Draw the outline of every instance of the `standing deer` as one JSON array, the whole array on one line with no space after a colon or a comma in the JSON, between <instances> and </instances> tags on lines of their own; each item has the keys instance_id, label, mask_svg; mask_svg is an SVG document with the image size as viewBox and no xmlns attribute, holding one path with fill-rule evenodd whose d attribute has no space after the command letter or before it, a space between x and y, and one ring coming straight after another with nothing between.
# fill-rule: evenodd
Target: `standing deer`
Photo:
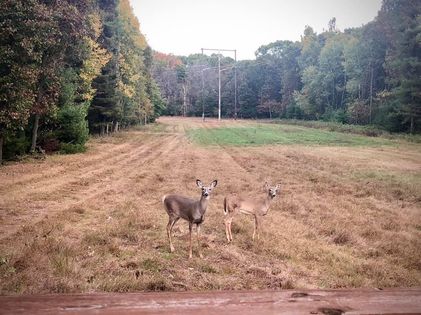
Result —
<instances>
[{"instance_id":1,"label":"standing deer","mask_svg":"<svg viewBox=\"0 0 421 315\"><path fill-rule=\"evenodd\" d=\"M272 201L278 192L280 188L280 184L278 184L274 187L271 187L265 182L264 189L267 195L263 198L257 198L243 197L233 194L226 196L224 200L224 213L226 217L224 221L227 240L229 244L233 239L232 237L231 226L233 218L239 212L250 215L253 215L255 224L254 223L253 241L255 238L256 233L259 240L259 237L261 217L266 215L268 213L270 205Z\"/></svg>"},{"instance_id":2,"label":"standing deer","mask_svg":"<svg viewBox=\"0 0 421 315\"><path fill-rule=\"evenodd\" d=\"M197 234L198 250L200 258L203 258L200 243L200 226L204 220L211 192L217 184L217 180L215 180L207 187L203 185L201 181L197 179L196 182L197 186L201 189L201 198L198 200L194 200L177 194L163 196L162 201L164 205L165 209L169 216L169 221L167 225L167 234L169 239L170 251L174 252L174 248L171 237L172 229L176 222L181 218L189 222L189 235L190 239L189 252L189 258L192 258L192 232L193 224L196 224L197 228Z\"/></svg>"}]
</instances>

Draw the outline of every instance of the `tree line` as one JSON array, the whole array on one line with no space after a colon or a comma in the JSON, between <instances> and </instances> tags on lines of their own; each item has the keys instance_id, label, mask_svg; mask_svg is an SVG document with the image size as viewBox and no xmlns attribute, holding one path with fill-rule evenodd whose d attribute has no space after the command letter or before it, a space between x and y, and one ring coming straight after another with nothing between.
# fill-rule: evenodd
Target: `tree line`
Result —
<instances>
[{"instance_id":1,"label":"tree line","mask_svg":"<svg viewBox=\"0 0 421 315\"><path fill-rule=\"evenodd\" d=\"M153 121L161 112L165 105L161 98L159 89L151 75L153 53L139 29L139 22L133 13L128 0L3 0L0 12L0 164L3 153L8 158L41 148L48 151L61 150L67 152L83 151L89 132L104 134L112 132L131 125Z\"/></svg>"},{"instance_id":2,"label":"tree line","mask_svg":"<svg viewBox=\"0 0 421 315\"><path fill-rule=\"evenodd\" d=\"M393 132L419 132L421 113L421 2L416 0L383 0L381 8L374 20L361 27L338 30L335 17L331 19L326 30L318 35L310 26L306 26L300 41L281 40L259 47L256 52L256 59L241 61L234 64L233 58L221 56L222 72L222 114L226 117L258 118L269 117L334 121L353 124L372 124ZM207 56L199 54L178 57L155 52L153 75L161 89L162 95L167 105L167 115L199 115L216 116L218 97L218 55ZM238 104L235 104L234 67L237 73L237 85Z\"/></svg>"}]
</instances>

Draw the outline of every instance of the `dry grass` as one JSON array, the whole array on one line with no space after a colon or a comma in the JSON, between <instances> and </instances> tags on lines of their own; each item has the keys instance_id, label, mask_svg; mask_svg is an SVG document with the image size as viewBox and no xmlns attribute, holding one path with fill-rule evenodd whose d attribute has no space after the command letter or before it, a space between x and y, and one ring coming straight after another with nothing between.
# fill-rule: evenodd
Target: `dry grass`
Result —
<instances>
[{"instance_id":1,"label":"dry grass","mask_svg":"<svg viewBox=\"0 0 421 315\"><path fill-rule=\"evenodd\" d=\"M120 134L116 137L91 139L87 153L70 156L52 156L45 160L9 165L0 169L0 294L10 294L64 292L194 290L371 287L421 286L421 151L419 145L399 142L392 146L368 147L289 146L281 145L254 147L199 147L189 142L184 133L187 129L226 126L229 122L208 121L204 124L194 119L163 118L158 125ZM177 192L196 197L200 194L194 183L196 177L208 182L217 177L219 183L214 192L202 230L204 259L198 259L195 246L193 260L188 260L188 228L186 222L178 222L174 230L175 253L169 253L165 230L167 218L160 201L162 194ZM264 220L264 230L260 241L251 241L253 227L251 218L244 216L237 217L233 224L234 242L228 246L225 242L222 207L224 193L230 191L259 193L264 180L283 181L282 193ZM230 123L245 127L253 123L240 121Z\"/></svg>"}]
</instances>

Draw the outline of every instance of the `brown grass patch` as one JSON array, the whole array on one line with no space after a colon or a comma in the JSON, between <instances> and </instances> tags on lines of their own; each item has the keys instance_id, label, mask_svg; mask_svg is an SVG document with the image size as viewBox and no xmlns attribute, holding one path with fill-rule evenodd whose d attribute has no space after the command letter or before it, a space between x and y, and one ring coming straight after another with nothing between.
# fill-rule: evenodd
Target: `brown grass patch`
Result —
<instances>
[{"instance_id":1,"label":"brown grass patch","mask_svg":"<svg viewBox=\"0 0 421 315\"><path fill-rule=\"evenodd\" d=\"M0 215L2 226L0 233L0 294L62 293L110 291L114 292L188 290L323 288L421 286L421 219L420 215L421 151L418 146L399 141L396 147L332 147L270 146L255 148L194 147L182 134L186 128L209 128L230 124L251 124L243 121L218 123L212 120L205 123L194 119L164 118L159 126L121 133L114 137L91 139L88 153L71 156L54 156L42 161L6 165L0 169ZM208 182L218 178L218 185L213 193L202 229L202 249L206 258L198 259L197 244L194 238L193 259L188 261L188 224L180 220L174 228L175 253L170 253L165 228L168 219L161 203L162 195L175 192L197 198L200 193L194 182L196 178ZM226 244L223 222L223 199L226 192L249 192L258 195L265 180L282 182L281 195L274 202L268 215L264 218L260 240L252 242L253 222L251 217L241 215L235 218L232 228L234 243Z\"/></svg>"}]
</instances>

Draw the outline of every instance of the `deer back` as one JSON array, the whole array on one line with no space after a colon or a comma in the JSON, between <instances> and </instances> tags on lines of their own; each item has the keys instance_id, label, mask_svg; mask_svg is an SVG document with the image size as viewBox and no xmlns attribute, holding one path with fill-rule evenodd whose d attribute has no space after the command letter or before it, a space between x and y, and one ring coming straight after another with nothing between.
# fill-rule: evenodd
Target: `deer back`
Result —
<instances>
[{"instance_id":1,"label":"deer back","mask_svg":"<svg viewBox=\"0 0 421 315\"><path fill-rule=\"evenodd\" d=\"M201 219L203 215L200 210L200 201L194 200L190 198L179 195L167 195L163 197L163 202L168 215L173 216L180 217L188 221L193 222Z\"/></svg>"},{"instance_id":2,"label":"deer back","mask_svg":"<svg viewBox=\"0 0 421 315\"><path fill-rule=\"evenodd\" d=\"M269 203L266 198L262 196L257 197L243 196L234 194L226 197L226 201L227 207L228 212L235 212L239 211L243 213L250 214L258 214L262 215L267 212L268 207Z\"/></svg>"}]
</instances>

